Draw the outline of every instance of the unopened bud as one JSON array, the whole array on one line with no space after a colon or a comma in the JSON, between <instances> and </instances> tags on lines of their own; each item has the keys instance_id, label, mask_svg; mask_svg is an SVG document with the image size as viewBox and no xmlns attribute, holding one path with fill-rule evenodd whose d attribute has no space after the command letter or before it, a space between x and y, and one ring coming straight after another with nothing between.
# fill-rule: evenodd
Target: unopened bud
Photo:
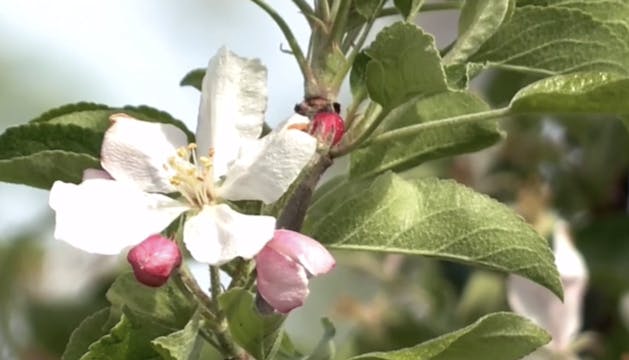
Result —
<instances>
[{"instance_id":1,"label":"unopened bud","mask_svg":"<svg viewBox=\"0 0 629 360\"><path fill-rule=\"evenodd\" d=\"M181 253L177 245L172 241L160 235L152 235L131 249L128 254L127 258L133 269L136 279L142 284L153 287L158 287L166 283L172 272L181 265Z\"/></svg>"},{"instance_id":2,"label":"unopened bud","mask_svg":"<svg viewBox=\"0 0 629 360\"><path fill-rule=\"evenodd\" d=\"M327 142L331 142L331 145L335 145L340 142L344 134L345 130L344 122L341 116L334 112L320 112L315 115L310 128L310 133L316 137L321 141Z\"/></svg>"}]
</instances>

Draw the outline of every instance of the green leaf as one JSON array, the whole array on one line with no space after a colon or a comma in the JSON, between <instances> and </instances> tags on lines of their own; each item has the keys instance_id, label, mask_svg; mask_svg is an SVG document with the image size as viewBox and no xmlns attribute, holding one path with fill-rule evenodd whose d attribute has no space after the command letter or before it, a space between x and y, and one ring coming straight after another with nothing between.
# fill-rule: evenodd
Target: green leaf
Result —
<instances>
[{"instance_id":1,"label":"green leaf","mask_svg":"<svg viewBox=\"0 0 629 360\"><path fill-rule=\"evenodd\" d=\"M113 108L101 104L87 103L83 103L69 104L51 110L30 121L30 123L44 123L62 125L73 125L99 133L104 133L110 125L109 117L113 114L122 112L141 120L152 122L168 123L176 126L186 133L190 142L194 142L194 135L181 120L176 119L166 112L145 105L135 106L130 105L119 108Z\"/></svg>"},{"instance_id":2,"label":"green leaf","mask_svg":"<svg viewBox=\"0 0 629 360\"><path fill-rule=\"evenodd\" d=\"M206 69L204 68L199 68L189 72L184 76L180 82L180 86L190 86L195 88L200 91L202 91L202 85L203 79L205 75Z\"/></svg>"},{"instance_id":3,"label":"green leaf","mask_svg":"<svg viewBox=\"0 0 629 360\"><path fill-rule=\"evenodd\" d=\"M351 70L349 79L351 92L354 99L363 98L363 97L367 91L366 84L366 72L367 64L370 59L364 52L360 52L355 59Z\"/></svg>"},{"instance_id":4,"label":"green leaf","mask_svg":"<svg viewBox=\"0 0 629 360\"><path fill-rule=\"evenodd\" d=\"M158 288L153 288L140 284L135 278L131 272L120 275L114 282L106 294L107 298L112 305L112 309L120 311L125 307L138 314L153 318L154 321L164 325L178 330L184 328L194 313L197 307L195 300L179 289L175 284L173 279L169 280L166 284Z\"/></svg>"},{"instance_id":5,"label":"green leaf","mask_svg":"<svg viewBox=\"0 0 629 360\"><path fill-rule=\"evenodd\" d=\"M454 46L447 55L447 63L462 63L471 55L475 53L490 37L494 35L502 23L510 16L510 12L513 8L515 0L467 0L463 5L459 19L458 30L459 35Z\"/></svg>"},{"instance_id":6,"label":"green leaf","mask_svg":"<svg viewBox=\"0 0 629 360\"><path fill-rule=\"evenodd\" d=\"M277 349L280 344L281 338L281 328L285 319L285 315L275 314L264 315L259 313L255 306L253 294L241 288L234 288L222 294L219 298L219 302L221 307L226 314L230 330L234 340L248 352L257 359L261 360L266 359L273 359L273 354Z\"/></svg>"},{"instance_id":7,"label":"green leaf","mask_svg":"<svg viewBox=\"0 0 629 360\"><path fill-rule=\"evenodd\" d=\"M88 168L99 168L99 160L91 155L81 154L58 150L48 150L25 156L19 156L8 159L0 159L0 181L5 182L28 185L36 188L49 189L55 180L76 183L81 182L83 171Z\"/></svg>"},{"instance_id":8,"label":"green leaf","mask_svg":"<svg viewBox=\"0 0 629 360\"><path fill-rule=\"evenodd\" d=\"M623 116L620 120L627 130L629 133L629 117Z\"/></svg>"},{"instance_id":9,"label":"green leaf","mask_svg":"<svg viewBox=\"0 0 629 360\"><path fill-rule=\"evenodd\" d=\"M137 314L125 310L121 318L119 323L112 328L109 334L104 336L90 346L88 352L80 360L128 360L147 359L156 360L161 358L152 347L151 340L164 335L171 333L174 329L164 326L149 316Z\"/></svg>"},{"instance_id":10,"label":"green leaf","mask_svg":"<svg viewBox=\"0 0 629 360\"><path fill-rule=\"evenodd\" d=\"M387 141L375 142L370 145L355 151L351 154L350 176L354 178L372 176L388 170L401 171L414 167L426 161L468 152L476 151L491 145L501 139L501 134L497 128L497 121L493 119L475 122L450 123L444 122L440 124L440 120L460 115L484 111L489 108L484 102L474 95L468 92L459 91L442 93L408 103L395 109L384 120L376 134L385 134L389 131L398 129L417 124L424 123L435 125Z\"/></svg>"},{"instance_id":11,"label":"green leaf","mask_svg":"<svg viewBox=\"0 0 629 360\"><path fill-rule=\"evenodd\" d=\"M0 135L0 181L23 184L44 189L50 188L55 180L77 183L81 181L83 169L99 167L99 156L103 135L110 123L109 116L114 113L123 112L142 120L170 123L185 131L191 142L195 137L182 123L168 114L146 106L115 108L109 108L104 105L85 103L79 103L63 106L45 113L26 124L10 128Z\"/></svg>"},{"instance_id":12,"label":"green leaf","mask_svg":"<svg viewBox=\"0 0 629 360\"><path fill-rule=\"evenodd\" d=\"M36 118L31 120L31 122L43 122L60 117L66 115L78 112L97 110L106 110L110 108L106 105L86 102L80 102L78 103L68 104L55 108L49 110L45 112Z\"/></svg>"},{"instance_id":13,"label":"green leaf","mask_svg":"<svg viewBox=\"0 0 629 360\"><path fill-rule=\"evenodd\" d=\"M424 0L394 0L394 4L405 20L410 21L414 18L421 8L423 4Z\"/></svg>"},{"instance_id":14,"label":"green leaf","mask_svg":"<svg viewBox=\"0 0 629 360\"><path fill-rule=\"evenodd\" d=\"M580 71L610 71L624 74L628 73L629 53L629 28L620 23L605 22L579 10L563 7L524 6L516 8L513 15L469 60L476 63L547 75Z\"/></svg>"},{"instance_id":15,"label":"green leaf","mask_svg":"<svg viewBox=\"0 0 629 360\"><path fill-rule=\"evenodd\" d=\"M303 360L305 356L297 350L289 337L286 333L283 333L280 345L278 350L275 356L277 360Z\"/></svg>"},{"instance_id":16,"label":"green leaf","mask_svg":"<svg viewBox=\"0 0 629 360\"><path fill-rule=\"evenodd\" d=\"M334 358L335 352L335 348L334 344L333 339L336 333L336 330L332 322L327 318L322 318L321 321L324 329L324 333L322 337L317 345L313 351L305 360L330 360Z\"/></svg>"},{"instance_id":17,"label":"green leaf","mask_svg":"<svg viewBox=\"0 0 629 360\"><path fill-rule=\"evenodd\" d=\"M371 59L367 65L366 72L367 88L371 99L382 105L385 110L390 110L417 96L427 96L447 90L446 80L439 53L435 46L434 38L413 24L399 22L386 28L379 33L375 40L365 52Z\"/></svg>"},{"instance_id":18,"label":"green leaf","mask_svg":"<svg viewBox=\"0 0 629 360\"><path fill-rule=\"evenodd\" d=\"M372 180L350 182L324 195L309 208L303 232L334 249L363 250L421 255L478 266L494 270L519 274L546 287L561 297L562 289L552 253L546 240L541 237L513 211L504 205L455 182L435 179L406 180L392 173L386 173Z\"/></svg>"},{"instance_id":19,"label":"green leaf","mask_svg":"<svg viewBox=\"0 0 629 360\"><path fill-rule=\"evenodd\" d=\"M374 13L381 8L381 4L380 4L382 0L355 0L354 5L357 12L365 19L369 19L377 15Z\"/></svg>"},{"instance_id":20,"label":"green leaf","mask_svg":"<svg viewBox=\"0 0 629 360\"><path fill-rule=\"evenodd\" d=\"M597 19L611 23L616 22L622 22L627 23L629 20L629 3L623 0L538 0L518 0L516 5L521 6L530 5L560 7L564 8L577 9L592 16Z\"/></svg>"},{"instance_id":21,"label":"green leaf","mask_svg":"<svg viewBox=\"0 0 629 360\"><path fill-rule=\"evenodd\" d=\"M388 352L378 352L360 355L349 360L456 360L479 359L512 360L519 359L550 341L551 337L543 330L528 320L515 314L502 312L487 315L471 325L459 330L444 335L414 347Z\"/></svg>"},{"instance_id":22,"label":"green leaf","mask_svg":"<svg viewBox=\"0 0 629 360\"><path fill-rule=\"evenodd\" d=\"M199 334L199 330L202 326L202 317L198 311L183 329L172 333L168 335L156 338L152 342L155 350L166 360L191 360L199 358L203 343L203 340Z\"/></svg>"},{"instance_id":23,"label":"green leaf","mask_svg":"<svg viewBox=\"0 0 629 360\"><path fill-rule=\"evenodd\" d=\"M520 90L513 98L510 107L514 113L540 112L563 113L629 114L629 78L612 73L594 72L584 72L555 76L538 81Z\"/></svg>"},{"instance_id":24,"label":"green leaf","mask_svg":"<svg viewBox=\"0 0 629 360\"><path fill-rule=\"evenodd\" d=\"M98 340L103 336L106 335L115 324L110 324L110 312L108 307L100 310L86 318L81 323L72 333L62 357L63 360L78 360L87 352L90 345Z\"/></svg>"}]
</instances>

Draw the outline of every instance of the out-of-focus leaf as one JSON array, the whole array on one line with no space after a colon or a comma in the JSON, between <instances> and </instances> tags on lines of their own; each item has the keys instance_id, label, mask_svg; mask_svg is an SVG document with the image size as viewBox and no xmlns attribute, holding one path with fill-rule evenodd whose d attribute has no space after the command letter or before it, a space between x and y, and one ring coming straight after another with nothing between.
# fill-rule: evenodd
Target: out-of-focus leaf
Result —
<instances>
[{"instance_id":1,"label":"out-of-focus leaf","mask_svg":"<svg viewBox=\"0 0 629 360\"><path fill-rule=\"evenodd\" d=\"M219 298L219 302L226 315L231 333L235 341L257 359L261 360L266 359L273 359L273 356L280 344L281 328L286 316L278 314L261 314L255 307L253 294L241 288L234 288L222 294Z\"/></svg>"},{"instance_id":2,"label":"out-of-focus leaf","mask_svg":"<svg viewBox=\"0 0 629 360\"><path fill-rule=\"evenodd\" d=\"M366 84L366 68L369 58L363 51L357 55L355 59L351 70L349 79L351 92L354 99L363 97L367 91Z\"/></svg>"},{"instance_id":3,"label":"out-of-focus leaf","mask_svg":"<svg viewBox=\"0 0 629 360\"><path fill-rule=\"evenodd\" d=\"M321 321L324 329L324 333L322 337L317 345L313 351L305 360L329 360L334 359L335 352L335 348L334 344L333 339L336 333L336 329L330 320L324 317Z\"/></svg>"},{"instance_id":4,"label":"out-of-focus leaf","mask_svg":"<svg viewBox=\"0 0 629 360\"><path fill-rule=\"evenodd\" d=\"M454 182L435 179L406 180L392 173L386 173L370 181L350 182L322 196L309 210L304 226L304 232L332 248L413 254L433 257L521 275L546 287L561 297L562 289L552 253L546 240L541 237L512 210L498 202Z\"/></svg>"},{"instance_id":5,"label":"out-of-focus leaf","mask_svg":"<svg viewBox=\"0 0 629 360\"><path fill-rule=\"evenodd\" d=\"M197 307L195 300L186 296L174 283L172 279L162 286L158 288L153 288L140 284L135 278L131 272L120 275L112 285L107 293L107 299L111 302L113 311L120 311L125 307L134 312L152 318L154 321L177 330L184 328L194 313Z\"/></svg>"},{"instance_id":6,"label":"out-of-focus leaf","mask_svg":"<svg viewBox=\"0 0 629 360\"><path fill-rule=\"evenodd\" d=\"M199 330L202 325L202 316L198 311L183 329L164 336L158 337L152 341L155 350L166 360L191 360L198 359L204 343L204 341L199 334Z\"/></svg>"},{"instance_id":7,"label":"out-of-focus leaf","mask_svg":"<svg viewBox=\"0 0 629 360\"><path fill-rule=\"evenodd\" d=\"M408 20L412 20L419 11L425 0L393 0L394 4L403 17Z\"/></svg>"},{"instance_id":8,"label":"out-of-focus leaf","mask_svg":"<svg viewBox=\"0 0 629 360\"><path fill-rule=\"evenodd\" d=\"M475 323L464 328L410 348L387 352L379 352L360 355L349 360L452 360L482 359L513 360L519 359L550 341L551 337L543 330L528 320L512 313L494 313L481 318Z\"/></svg>"},{"instance_id":9,"label":"out-of-focus leaf","mask_svg":"<svg viewBox=\"0 0 629 360\"><path fill-rule=\"evenodd\" d=\"M87 352L90 345L98 340L109 332L111 328L115 325L110 322L110 313L109 308L104 308L86 318L72 333L62 357L63 360L78 360Z\"/></svg>"},{"instance_id":10,"label":"out-of-focus leaf","mask_svg":"<svg viewBox=\"0 0 629 360\"><path fill-rule=\"evenodd\" d=\"M111 330L110 333L104 336L90 346L88 352L80 360L135 360L140 359L155 360L162 359L159 355L153 348L151 341L156 338L163 336L177 330L166 326L158 322L154 321L152 317L131 312L125 311L120 320Z\"/></svg>"}]
</instances>

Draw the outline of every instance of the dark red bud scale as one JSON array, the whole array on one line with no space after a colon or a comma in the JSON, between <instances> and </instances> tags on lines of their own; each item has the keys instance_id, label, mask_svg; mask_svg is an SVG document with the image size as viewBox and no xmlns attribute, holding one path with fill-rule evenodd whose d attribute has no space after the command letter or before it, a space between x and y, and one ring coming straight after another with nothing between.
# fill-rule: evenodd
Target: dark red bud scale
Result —
<instances>
[{"instance_id":1,"label":"dark red bud scale","mask_svg":"<svg viewBox=\"0 0 629 360\"><path fill-rule=\"evenodd\" d=\"M158 287L166 283L172 272L181 265L181 253L177 245L172 241L160 235L152 235L131 249L128 254L127 258L133 269L136 279L142 284L153 287Z\"/></svg>"},{"instance_id":2,"label":"dark red bud scale","mask_svg":"<svg viewBox=\"0 0 629 360\"><path fill-rule=\"evenodd\" d=\"M310 126L310 133L322 141L331 141L332 146L339 143L343 136L345 131L344 121L341 116L334 112L319 112L314 117Z\"/></svg>"}]
</instances>

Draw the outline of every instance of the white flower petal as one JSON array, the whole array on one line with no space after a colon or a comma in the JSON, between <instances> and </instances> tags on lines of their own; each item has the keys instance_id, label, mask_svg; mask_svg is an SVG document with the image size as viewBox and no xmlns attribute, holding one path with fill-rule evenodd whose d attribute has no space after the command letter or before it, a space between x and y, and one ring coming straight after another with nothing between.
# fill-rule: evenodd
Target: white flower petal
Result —
<instances>
[{"instance_id":1,"label":"white flower petal","mask_svg":"<svg viewBox=\"0 0 629 360\"><path fill-rule=\"evenodd\" d=\"M139 243L152 234L160 232L188 207L182 203L162 195L145 193L130 185L115 181L103 179L94 179L85 181L78 185L58 181L54 183L50 193L49 204L56 213L55 237L87 252L101 254L116 254L126 247Z\"/></svg>"},{"instance_id":2,"label":"white flower petal","mask_svg":"<svg viewBox=\"0 0 629 360\"><path fill-rule=\"evenodd\" d=\"M182 130L171 124L155 123L138 120L124 114L116 114L111 116L112 124L105 134L101 151L101 165L115 180L134 184L144 191L168 193L175 190L169 182L170 174L164 167L170 157L175 156L177 148L187 145L187 137Z\"/></svg>"},{"instance_id":3,"label":"white flower petal","mask_svg":"<svg viewBox=\"0 0 629 360\"><path fill-rule=\"evenodd\" d=\"M258 59L251 59L241 58L223 47L218 52L209 62L203 82L202 92L196 136L199 155L206 156L210 148L214 148L214 175L216 180L226 173L229 166L237 156L243 140L257 139L261 134L267 104L266 69Z\"/></svg>"},{"instance_id":4,"label":"white flower petal","mask_svg":"<svg viewBox=\"0 0 629 360\"><path fill-rule=\"evenodd\" d=\"M88 168L83 171L83 173L82 180L101 179L113 180L113 179L110 174L105 171L98 169Z\"/></svg>"},{"instance_id":5,"label":"white flower petal","mask_svg":"<svg viewBox=\"0 0 629 360\"><path fill-rule=\"evenodd\" d=\"M197 214L189 218L184 225L184 242L194 259L200 262L215 265L220 265L240 256L248 260L256 255L273 236L275 228L275 219L269 216L245 215L235 211L225 204L220 204L213 206L206 206Z\"/></svg>"},{"instance_id":6,"label":"white flower petal","mask_svg":"<svg viewBox=\"0 0 629 360\"><path fill-rule=\"evenodd\" d=\"M255 151L249 151L235 161L227 173L225 181L218 190L218 195L223 198L231 200L260 200L268 204L274 202L282 196L315 154L317 145L316 139L308 134L299 130L288 129L272 133L260 140L262 145Z\"/></svg>"},{"instance_id":7,"label":"white flower petal","mask_svg":"<svg viewBox=\"0 0 629 360\"><path fill-rule=\"evenodd\" d=\"M514 275L509 276L507 292L509 303L514 311L531 319L536 323L551 333L553 339L550 345L554 350L561 351L566 350L581 326L582 304L588 276L586 267L581 255L575 248L570 237L567 224L563 220L558 220L554 228L553 237L555 260L560 276L564 290L564 299L563 303L547 289L527 279Z\"/></svg>"}]
</instances>

